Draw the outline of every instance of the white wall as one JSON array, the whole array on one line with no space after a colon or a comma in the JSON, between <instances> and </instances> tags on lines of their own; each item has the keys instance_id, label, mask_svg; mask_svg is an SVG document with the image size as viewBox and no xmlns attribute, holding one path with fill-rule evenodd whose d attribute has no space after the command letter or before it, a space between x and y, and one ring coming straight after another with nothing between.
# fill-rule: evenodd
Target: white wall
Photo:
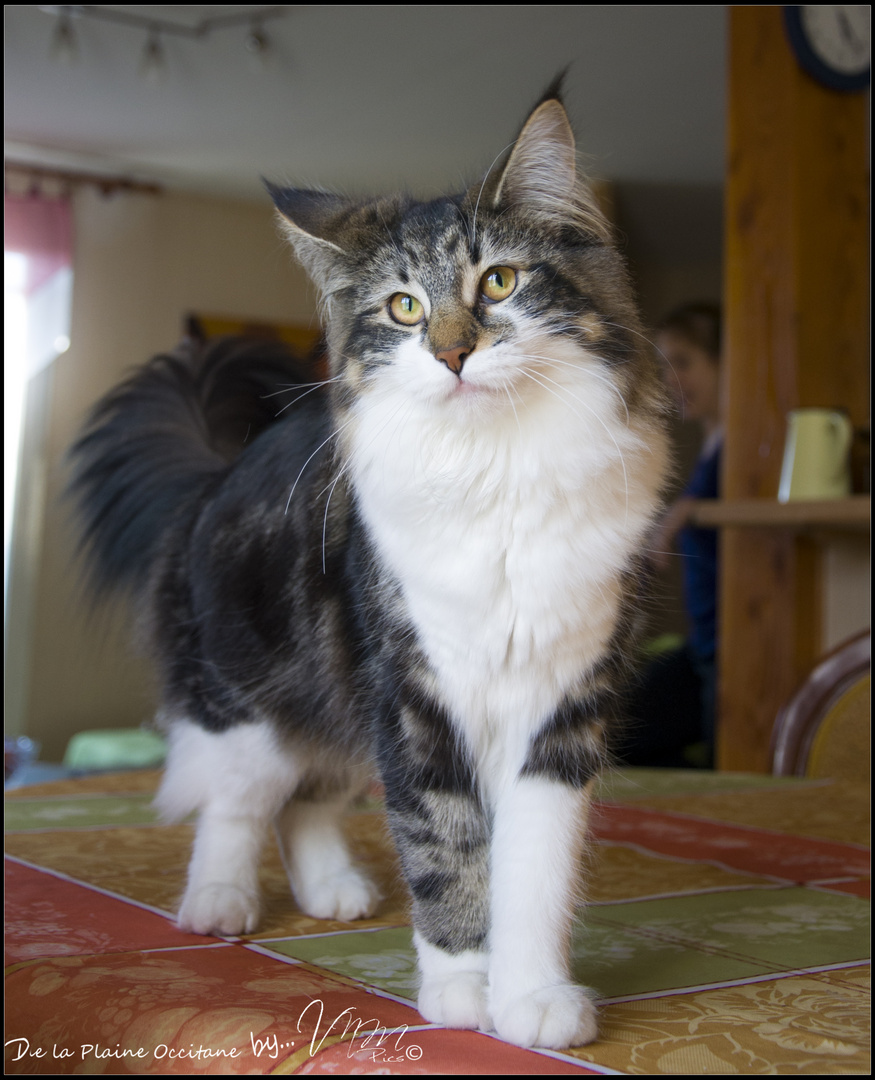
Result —
<instances>
[{"instance_id":1,"label":"white wall","mask_svg":"<svg viewBox=\"0 0 875 1080\"><path fill-rule=\"evenodd\" d=\"M267 197L262 205L167 192L158 196L119 194L106 198L89 186L76 192L73 306L70 349L55 361L46 380L32 388L30 407L31 437L30 456L26 549L31 557L20 562L22 575L30 568L27 580L14 583L18 597L10 626L11 650L7 655L7 704L10 714L7 730L22 731L42 744L44 760L60 760L70 736L80 729L136 726L150 717L155 705L147 666L133 656L124 613L92 615L77 585L73 533L59 497L65 479L63 458L91 404L129 369L179 341L184 314L192 311L261 321L309 324L316 306L308 283L278 233Z\"/></svg>"}]
</instances>

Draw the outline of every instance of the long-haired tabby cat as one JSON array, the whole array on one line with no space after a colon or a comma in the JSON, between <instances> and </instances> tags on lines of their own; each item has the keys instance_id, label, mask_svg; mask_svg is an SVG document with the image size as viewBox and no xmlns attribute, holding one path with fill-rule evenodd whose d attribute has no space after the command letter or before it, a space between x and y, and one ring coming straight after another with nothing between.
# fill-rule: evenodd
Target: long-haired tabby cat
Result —
<instances>
[{"instance_id":1,"label":"long-haired tabby cat","mask_svg":"<svg viewBox=\"0 0 875 1080\"><path fill-rule=\"evenodd\" d=\"M270 349L214 350L198 363L159 356L101 402L73 452L73 489L99 584L133 586L161 676L170 754L157 804L169 820L200 811L178 926L190 931L234 935L254 932L259 918L258 853L272 824L296 901L313 917L351 920L371 915L380 897L350 855L341 826L345 807L379 768L392 830L410 893L421 981L417 1007L427 1020L453 1027L487 1029L517 1044L560 1048L594 1039L597 1019L587 992L571 982L568 952L592 782L604 757L636 611L641 553L657 509L667 459L661 375L643 338L627 277L594 197L576 171L573 135L559 95L550 91L532 112L508 153L465 193L422 203L404 196L364 200L269 186L292 246L322 293L330 368L325 387L301 388L277 423L255 423L243 451L227 456L230 388L248 387L254 401L282 381L282 362Z\"/></svg>"}]
</instances>

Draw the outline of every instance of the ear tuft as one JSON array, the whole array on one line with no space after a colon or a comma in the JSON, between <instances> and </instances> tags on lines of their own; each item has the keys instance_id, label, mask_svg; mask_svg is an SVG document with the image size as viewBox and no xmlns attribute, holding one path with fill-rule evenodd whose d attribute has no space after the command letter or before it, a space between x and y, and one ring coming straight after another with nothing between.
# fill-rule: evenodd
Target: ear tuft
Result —
<instances>
[{"instance_id":1,"label":"ear tuft","mask_svg":"<svg viewBox=\"0 0 875 1080\"><path fill-rule=\"evenodd\" d=\"M611 243L611 228L601 211L592 190L577 173L574 135L564 106L559 97L564 72L559 75L525 123L492 194L493 206L513 205L556 218L564 218L603 241Z\"/></svg>"},{"instance_id":2,"label":"ear tuft","mask_svg":"<svg viewBox=\"0 0 875 1080\"><path fill-rule=\"evenodd\" d=\"M570 65L570 63L558 73L551 82L532 111L534 112L537 107L550 100L558 100L564 107L564 84Z\"/></svg>"}]
</instances>

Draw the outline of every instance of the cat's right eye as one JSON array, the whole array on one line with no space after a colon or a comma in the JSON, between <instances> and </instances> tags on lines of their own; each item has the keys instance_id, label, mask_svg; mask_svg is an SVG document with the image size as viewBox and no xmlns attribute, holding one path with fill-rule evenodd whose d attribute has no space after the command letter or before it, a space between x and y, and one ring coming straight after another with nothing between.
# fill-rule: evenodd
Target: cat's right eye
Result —
<instances>
[{"instance_id":1,"label":"cat's right eye","mask_svg":"<svg viewBox=\"0 0 875 1080\"><path fill-rule=\"evenodd\" d=\"M422 303L409 294L398 293L392 296L389 302L388 309L391 317L400 324L408 326L416 325L423 321L425 313Z\"/></svg>"},{"instance_id":2,"label":"cat's right eye","mask_svg":"<svg viewBox=\"0 0 875 1080\"><path fill-rule=\"evenodd\" d=\"M482 296L491 302L496 303L505 299L514 292L517 282L517 272L507 266L495 266L488 270L481 279L480 288Z\"/></svg>"}]
</instances>

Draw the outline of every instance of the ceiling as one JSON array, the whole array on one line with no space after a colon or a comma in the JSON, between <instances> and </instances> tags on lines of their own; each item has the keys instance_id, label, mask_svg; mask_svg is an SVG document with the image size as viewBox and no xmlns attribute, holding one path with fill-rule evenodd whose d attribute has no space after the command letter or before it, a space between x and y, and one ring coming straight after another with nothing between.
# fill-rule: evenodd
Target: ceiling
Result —
<instances>
[{"instance_id":1,"label":"ceiling","mask_svg":"<svg viewBox=\"0 0 875 1080\"><path fill-rule=\"evenodd\" d=\"M718 191L724 172L725 7L721 6L455 5L307 5L282 7L282 14L263 23L273 46L268 64L260 68L244 47L247 26L217 28L201 39L163 35L166 69L160 82L149 81L140 71L146 31L82 16L73 21L79 56L71 66L52 58L50 44L58 17L37 6L5 6L5 130L7 159L121 174L183 188L245 198L264 198L259 176L351 192L381 191L402 185L424 194L457 188L485 169L513 138L525 114L557 72L567 66L566 100L590 174L635 191ZM96 10L139 14L191 27L205 17L255 10L238 6L101 6Z\"/></svg>"}]
</instances>

